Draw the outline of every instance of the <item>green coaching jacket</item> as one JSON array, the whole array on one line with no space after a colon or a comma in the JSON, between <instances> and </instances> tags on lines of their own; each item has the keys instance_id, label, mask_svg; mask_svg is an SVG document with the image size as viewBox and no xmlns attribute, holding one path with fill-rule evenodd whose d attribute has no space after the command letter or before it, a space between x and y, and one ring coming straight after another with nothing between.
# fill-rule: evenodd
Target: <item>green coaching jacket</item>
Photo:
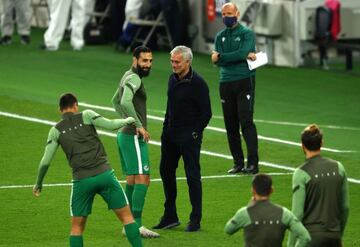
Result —
<instances>
[{"instance_id":1,"label":"green coaching jacket","mask_svg":"<svg viewBox=\"0 0 360 247\"><path fill-rule=\"evenodd\" d=\"M246 59L250 52L255 52L255 36L252 30L238 23L235 27L231 28L226 28L221 31L216 35L215 40L215 49L220 55L217 65L220 67L220 83L223 83L237 81L246 78L248 78L255 75L255 70L250 71Z\"/></svg>"}]
</instances>

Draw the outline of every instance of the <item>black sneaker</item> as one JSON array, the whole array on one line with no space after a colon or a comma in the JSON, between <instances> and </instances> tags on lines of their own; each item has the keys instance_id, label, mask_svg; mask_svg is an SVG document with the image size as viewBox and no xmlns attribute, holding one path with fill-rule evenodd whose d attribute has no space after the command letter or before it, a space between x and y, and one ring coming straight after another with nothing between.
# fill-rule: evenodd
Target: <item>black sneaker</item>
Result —
<instances>
[{"instance_id":1,"label":"black sneaker","mask_svg":"<svg viewBox=\"0 0 360 247\"><path fill-rule=\"evenodd\" d=\"M29 45L30 43L30 36L28 35L22 35L20 38L21 44L25 45Z\"/></svg>"},{"instance_id":2,"label":"black sneaker","mask_svg":"<svg viewBox=\"0 0 360 247\"><path fill-rule=\"evenodd\" d=\"M156 229L170 229L180 225L181 224L178 219L170 220L164 217L162 217L159 223L159 224L156 225L151 228Z\"/></svg>"},{"instance_id":3,"label":"black sneaker","mask_svg":"<svg viewBox=\"0 0 360 247\"><path fill-rule=\"evenodd\" d=\"M244 173L247 174L257 174L259 171L258 166L252 165L250 165L250 166L244 169L243 170Z\"/></svg>"},{"instance_id":4,"label":"black sneaker","mask_svg":"<svg viewBox=\"0 0 360 247\"><path fill-rule=\"evenodd\" d=\"M12 39L11 36L5 35L7 36L3 36L1 39L0 43L3 45L10 45L12 43Z\"/></svg>"},{"instance_id":5,"label":"black sneaker","mask_svg":"<svg viewBox=\"0 0 360 247\"><path fill-rule=\"evenodd\" d=\"M192 232L199 231L200 229L200 223L194 222L189 222L185 230L187 232Z\"/></svg>"},{"instance_id":6,"label":"black sneaker","mask_svg":"<svg viewBox=\"0 0 360 247\"><path fill-rule=\"evenodd\" d=\"M229 170L228 169L228 173L233 174L243 172L243 166L239 165L235 165L234 167Z\"/></svg>"}]
</instances>

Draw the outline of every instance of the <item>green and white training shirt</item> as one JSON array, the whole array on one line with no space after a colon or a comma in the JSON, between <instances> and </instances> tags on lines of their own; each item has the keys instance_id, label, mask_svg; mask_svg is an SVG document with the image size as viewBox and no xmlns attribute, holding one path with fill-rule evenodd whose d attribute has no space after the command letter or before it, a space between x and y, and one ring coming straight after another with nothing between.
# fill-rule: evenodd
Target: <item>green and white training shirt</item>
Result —
<instances>
[{"instance_id":1,"label":"green and white training shirt","mask_svg":"<svg viewBox=\"0 0 360 247\"><path fill-rule=\"evenodd\" d=\"M349 212L349 200L347 176L343 165L339 162L318 155L306 160L305 163L294 171L292 185L293 194L292 205L292 211L308 230L310 234L314 233L321 234L329 238L341 238L345 228ZM289 242L293 242L293 238L290 234Z\"/></svg>"},{"instance_id":2,"label":"green and white training shirt","mask_svg":"<svg viewBox=\"0 0 360 247\"><path fill-rule=\"evenodd\" d=\"M78 113L67 112L62 115L62 120L50 129L47 140L47 144L42 158L39 167L36 183L36 187L41 189L44 177L59 145L60 145L65 153L73 174L73 179L77 180L99 174L107 170L111 169L103 146L96 131L95 126L104 128L110 130L116 130L127 124L127 120L119 119L110 120L103 117L91 110L85 110L84 112Z\"/></svg>"},{"instance_id":3,"label":"green and white training shirt","mask_svg":"<svg viewBox=\"0 0 360 247\"><path fill-rule=\"evenodd\" d=\"M114 95L112 99L112 103L116 112L120 115L121 118L132 117L135 119L135 124L136 128L142 127L147 129L147 123L146 100L147 98L145 88L138 74L135 73L134 68L132 68L125 73L120 81L119 86ZM135 126L126 126L120 131L127 134L136 134Z\"/></svg>"},{"instance_id":4,"label":"green and white training shirt","mask_svg":"<svg viewBox=\"0 0 360 247\"><path fill-rule=\"evenodd\" d=\"M258 201L252 202L249 206L241 208L237 212L227 223L225 227L225 232L232 235L240 229L244 229L244 247L281 247L284 237L286 229L289 229L296 237L296 247L305 247L310 240L310 235L298 219L286 208L274 204L267 200L263 201Z\"/></svg>"}]
</instances>

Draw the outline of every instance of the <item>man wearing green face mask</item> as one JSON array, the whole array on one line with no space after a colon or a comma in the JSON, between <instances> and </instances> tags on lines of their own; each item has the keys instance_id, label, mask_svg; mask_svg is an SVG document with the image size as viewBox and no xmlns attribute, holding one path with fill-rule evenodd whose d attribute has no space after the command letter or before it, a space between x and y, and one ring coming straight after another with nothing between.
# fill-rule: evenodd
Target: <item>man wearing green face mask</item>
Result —
<instances>
[{"instance_id":1,"label":"man wearing green face mask","mask_svg":"<svg viewBox=\"0 0 360 247\"><path fill-rule=\"evenodd\" d=\"M259 160L258 155L258 144L257 131L253 120L255 89L255 71L248 68L246 59L256 60L255 49L255 36L252 30L238 23L239 11L234 3L227 3L222 6L222 11L223 23L227 27L216 34L215 41L215 49L211 56L212 62L220 68L220 95L229 146L234 160L234 167L227 172L232 173L237 173L241 172L251 174L255 174L259 172L258 165ZM240 128L247 147L247 168L244 167L244 156L241 144Z\"/></svg>"}]
</instances>

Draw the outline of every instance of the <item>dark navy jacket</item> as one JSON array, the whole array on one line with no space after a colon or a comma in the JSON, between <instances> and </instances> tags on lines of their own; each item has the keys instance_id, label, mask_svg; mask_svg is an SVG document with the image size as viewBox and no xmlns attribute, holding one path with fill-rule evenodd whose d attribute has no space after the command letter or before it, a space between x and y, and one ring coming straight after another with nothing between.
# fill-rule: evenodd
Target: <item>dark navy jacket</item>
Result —
<instances>
[{"instance_id":1,"label":"dark navy jacket","mask_svg":"<svg viewBox=\"0 0 360 247\"><path fill-rule=\"evenodd\" d=\"M168 88L167 94L168 98L167 102L167 106L163 128L164 131L169 130L179 134L181 133L185 134L195 132L201 135L204 129L210 121L212 114L208 87L204 79L191 68L188 73L181 81L176 74L169 75Z\"/></svg>"}]
</instances>

